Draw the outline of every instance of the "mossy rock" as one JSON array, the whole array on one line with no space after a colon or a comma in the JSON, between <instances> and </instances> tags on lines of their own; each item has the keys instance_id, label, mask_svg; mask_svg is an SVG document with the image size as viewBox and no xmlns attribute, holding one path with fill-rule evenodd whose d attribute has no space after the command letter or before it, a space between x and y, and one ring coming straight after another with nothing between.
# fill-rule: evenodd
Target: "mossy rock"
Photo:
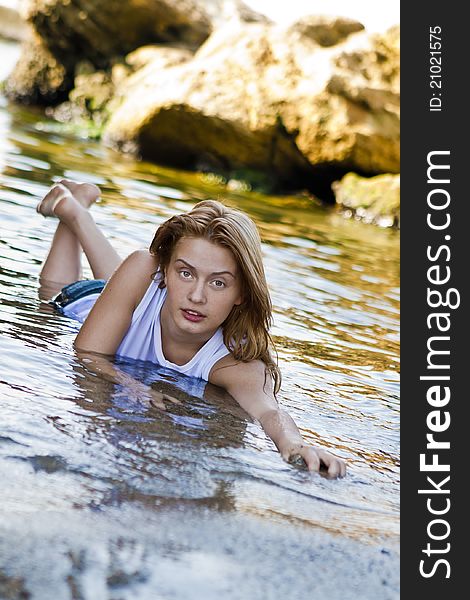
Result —
<instances>
[{"instance_id":1,"label":"mossy rock","mask_svg":"<svg viewBox=\"0 0 470 600\"><path fill-rule=\"evenodd\" d=\"M343 178L332 185L337 204L341 206L345 213L364 221L384 226L391 226L398 227L400 220L400 175L385 174L369 178L361 177L354 173L348 173Z\"/></svg>"},{"instance_id":2,"label":"mossy rock","mask_svg":"<svg viewBox=\"0 0 470 600\"><path fill-rule=\"evenodd\" d=\"M22 53L14 69L5 82L5 94L14 101L27 104L42 105L54 105L67 99L68 94L73 85L73 77L70 69L56 59L39 36L34 33L23 43Z\"/></svg>"}]
</instances>

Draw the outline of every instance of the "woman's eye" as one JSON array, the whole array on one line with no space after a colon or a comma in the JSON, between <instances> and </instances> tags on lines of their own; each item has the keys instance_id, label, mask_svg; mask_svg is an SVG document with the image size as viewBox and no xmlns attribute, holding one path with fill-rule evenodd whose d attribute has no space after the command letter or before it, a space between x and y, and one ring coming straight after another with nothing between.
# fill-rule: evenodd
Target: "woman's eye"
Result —
<instances>
[{"instance_id":1,"label":"woman's eye","mask_svg":"<svg viewBox=\"0 0 470 600\"><path fill-rule=\"evenodd\" d=\"M220 280L216 280L213 282L215 287L221 288L225 287L225 282L224 282Z\"/></svg>"},{"instance_id":2,"label":"woman's eye","mask_svg":"<svg viewBox=\"0 0 470 600\"><path fill-rule=\"evenodd\" d=\"M191 277L191 273L189 271L185 270L181 271L180 272L180 273L183 278L187 278Z\"/></svg>"}]
</instances>

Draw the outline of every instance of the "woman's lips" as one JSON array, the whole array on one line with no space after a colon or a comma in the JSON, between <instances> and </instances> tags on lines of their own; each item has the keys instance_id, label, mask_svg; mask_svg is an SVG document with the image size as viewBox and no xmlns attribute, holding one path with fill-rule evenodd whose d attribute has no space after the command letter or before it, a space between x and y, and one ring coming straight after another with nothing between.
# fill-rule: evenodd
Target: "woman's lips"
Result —
<instances>
[{"instance_id":1,"label":"woman's lips","mask_svg":"<svg viewBox=\"0 0 470 600\"><path fill-rule=\"evenodd\" d=\"M197 311L193 311L189 309L181 309L183 315L186 320L193 322L198 322L202 321L205 317L206 316L202 314Z\"/></svg>"}]
</instances>

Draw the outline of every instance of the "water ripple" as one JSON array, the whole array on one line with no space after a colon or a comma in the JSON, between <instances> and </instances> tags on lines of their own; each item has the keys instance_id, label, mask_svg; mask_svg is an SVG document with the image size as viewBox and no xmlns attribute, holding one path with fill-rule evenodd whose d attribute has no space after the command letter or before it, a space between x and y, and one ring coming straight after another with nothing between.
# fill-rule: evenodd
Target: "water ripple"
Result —
<instances>
[{"instance_id":1,"label":"water ripple","mask_svg":"<svg viewBox=\"0 0 470 600\"><path fill-rule=\"evenodd\" d=\"M1 143L0 215L3 227L0 248L0 340L2 357L0 376L2 422L0 459L5 505L18 510L77 507L98 511L129 502L155 508L166 502L209 506L289 522L296 522L355 538L396 538L398 531L399 477L398 394L399 337L398 240L394 233L347 221L301 197L270 198L255 194L231 193L198 174L183 173L129 160L94 142L68 139L13 107L7 115L0 106L0 123L5 138ZM76 359L71 346L78 327L37 299L37 275L56 224L35 214L34 206L52 182L64 176L100 183L103 201L92 212L122 255L149 243L159 223L203 198L217 197L250 213L261 230L268 281L272 291L275 321L273 332L284 377L279 402L293 415L307 441L325 446L349 462L349 476L339 484L284 464L270 440L229 398L212 390L202 398L186 393L170 375L160 375L151 385L165 385L184 402L160 412L129 396L128 392L90 373ZM153 366L133 364L127 366L137 378L156 377Z\"/></svg>"}]
</instances>

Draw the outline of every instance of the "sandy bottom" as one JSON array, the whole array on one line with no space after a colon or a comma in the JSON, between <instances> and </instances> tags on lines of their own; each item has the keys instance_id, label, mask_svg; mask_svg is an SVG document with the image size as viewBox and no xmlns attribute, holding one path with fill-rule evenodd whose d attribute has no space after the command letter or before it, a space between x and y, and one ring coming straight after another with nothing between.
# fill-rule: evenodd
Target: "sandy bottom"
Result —
<instances>
[{"instance_id":1,"label":"sandy bottom","mask_svg":"<svg viewBox=\"0 0 470 600\"><path fill-rule=\"evenodd\" d=\"M149 514L148 509L132 506L97 511L71 511L67 514L50 512L3 515L0 520L0 598L9 598L105 600L173 599L196 600L300 599L333 600L385 600L399 597L399 577L398 552L375 544L365 544L309 527L274 522L251 515L215 512L209 509L190 509L186 506L163 508Z\"/></svg>"}]
</instances>

